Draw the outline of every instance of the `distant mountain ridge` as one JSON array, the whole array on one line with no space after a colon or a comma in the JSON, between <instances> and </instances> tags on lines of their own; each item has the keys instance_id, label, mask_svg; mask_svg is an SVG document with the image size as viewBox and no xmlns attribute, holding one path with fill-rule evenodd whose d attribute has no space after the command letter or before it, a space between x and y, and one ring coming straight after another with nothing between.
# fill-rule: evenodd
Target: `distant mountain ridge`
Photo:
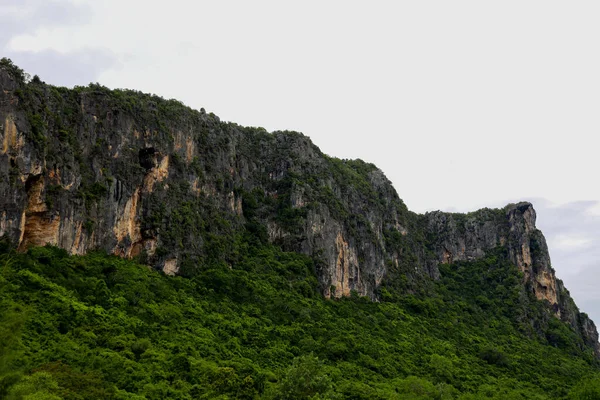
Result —
<instances>
[{"instance_id":1,"label":"distant mountain ridge","mask_svg":"<svg viewBox=\"0 0 600 400\"><path fill-rule=\"evenodd\" d=\"M71 89L53 87L35 78L27 83L23 71L5 60L0 67L0 234L20 250L48 244L66 249L70 254L84 254L96 247L126 258L136 258L167 273L193 277L200 265L236 263L235 237L245 232L258 241L279 245L282 249L306 254L315 260L315 271L324 297L350 296L354 293L378 300L383 288L391 287L408 292L427 290L428 281L440 278L439 265L480 259L501 248L522 273L524 293L532 293L545 304L548 313L568 323L587 346L600 356L597 331L593 322L577 308L561 281L554 275L544 235L535 227L536 215L531 203L510 204L503 209L485 209L467 214L436 212L420 215L409 211L385 175L376 166L357 160L339 160L323 154L307 137L295 132L274 132L222 122L215 114L190 109L179 102L133 91L111 90L97 84Z\"/></svg>"}]
</instances>

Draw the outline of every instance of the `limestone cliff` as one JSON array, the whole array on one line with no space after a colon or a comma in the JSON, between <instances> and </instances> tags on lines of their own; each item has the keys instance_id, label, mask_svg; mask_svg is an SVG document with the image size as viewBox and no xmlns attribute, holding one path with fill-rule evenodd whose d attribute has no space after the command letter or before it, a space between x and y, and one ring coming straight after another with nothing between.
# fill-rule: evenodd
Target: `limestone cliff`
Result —
<instances>
[{"instance_id":1,"label":"limestone cliff","mask_svg":"<svg viewBox=\"0 0 600 400\"><path fill-rule=\"evenodd\" d=\"M436 212L426 214L427 225L426 231L429 236L430 246L434 252L438 263L451 263L455 261L471 261L485 256L486 252L500 246L506 247L511 261L523 274L525 283L531 284L531 289L539 300L546 300L553 308L556 314L560 316L559 297L555 275L550 263L550 259L544 236L535 226L536 214L532 204L525 202L509 205L503 210L481 210L467 215Z\"/></svg>"},{"instance_id":2,"label":"limestone cliff","mask_svg":"<svg viewBox=\"0 0 600 400\"><path fill-rule=\"evenodd\" d=\"M556 316L569 324L581 333L587 344L595 349L596 353L600 353L595 325L586 315L580 313L563 284L554 274L545 238L541 231L536 228L536 213L531 203L522 202L517 204L511 204L500 210L483 209L469 214L458 214L435 212L426 214L422 217L426 222L426 233L428 237L428 245L434 254L433 261L435 265L457 261L469 261L484 257L486 253L500 246L506 248L510 260L523 273L523 282L525 289L533 293L537 299L546 303L550 311Z\"/></svg>"},{"instance_id":3,"label":"limestone cliff","mask_svg":"<svg viewBox=\"0 0 600 400\"><path fill-rule=\"evenodd\" d=\"M215 115L189 109L178 102L131 91L111 91L99 85L73 89L57 88L35 80L25 83L18 69L5 65L0 70L0 235L22 251L33 245L53 244L78 255L97 248L124 257L135 257L169 274L193 275L198 268L213 263L233 264L236 260L235 243L243 233L313 257L323 296L338 297L356 293L376 299L379 286L393 274L402 274L416 286L420 281L439 278L438 264L479 259L498 246L507 248L510 259L522 272L524 287L548 305L549 310L574 328L598 352L598 337L594 324L578 310L553 271L543 235L535 227L535 211L529 202L508 206L503 210L482 210L469 214L431 213L419 215L409 212L384 174L374 166L360 161L338 160L325 155L305 136L292 132L273 132L221 122Z\"/></svg>"}]
</instances>

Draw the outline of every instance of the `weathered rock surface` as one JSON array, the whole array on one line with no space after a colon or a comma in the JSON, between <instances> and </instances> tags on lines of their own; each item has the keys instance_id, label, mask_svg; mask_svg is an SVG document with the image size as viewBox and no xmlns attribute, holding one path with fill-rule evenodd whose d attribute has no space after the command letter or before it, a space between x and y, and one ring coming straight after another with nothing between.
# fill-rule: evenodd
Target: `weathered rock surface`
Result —
<instances>
[{"instance_id":1,"label":"weathered rock surface","mask_svg":"<svg viewBox=\"0 0 600 400\"><path fill-rule=\"evenodd\" d=\"M502 210L483 209L469 214L457 214L438 212L427 213L423 217L426 222L426 233L428 237L428 244L435 256L434 264L449 263L456 261L471 261L485 256L487 252L501 246L507 248L509 258L523 274L523 283L527 289L533 293L538 300L545 301L551 311L559 318L567 322L581 333L587 344L595 349L599 354L598 336L594 323L584 314L580 313L562 282L556 278L551 262L545 238L541 231L536 228L536 213L531 203L523 202L516 204L510 204Z\"/></svg>"},{"instance_id":2,"label":"weathered rock surface","mask_svg":"<svg viewBox=\"0 0 600 400\"><path fill-rule=\"evenodd\" d=\"M467 215L436 212L426 214L427 225L426 230L437 259L437 263L451 263L455 261L471 261L485 256L486 252L500 246L504 246L508 249L509 259L524 273L524 281L530 283L533 291L538 299L548 301L552 306L558 306L559 300L554 272L551 267L549 255L544 236L535 226L536 214L532 204L525 202L509 205L503 210L481 210ZM560 314L559 308L555 307L555 313Z\"/></svg>"},{"instance_id":3,"label":"weathered rock surface","mask_svg":"<svg viewBox=\"0 0 600 400\"><path fill-rule=\"evenodd\" d=\"M411 281L439 278L438 264L479 259L498 246L506 247L511 261L523 272L524 286L547 304L555 315L568 322L598 352L598 335L592 321L580 313L552 268L544 236L535 226L535 211L530 203L511 204L502 210L483 209L466 215L436 212L419 215L409 212L386 177L375 166L359 161L342 161L325 156L306 136L291 132L268 133L260 128L247 128L223 122L211 114L191 110L177 102L135 92L112 91L97 85L69 90L34 82L26 84L0 67L0 236L8 239L21 251L33 245L53 244L78 255L97 248L124 257L137 257L168 274L189 275L206 263L235 263L233 244L242 231L250 232L258 238L310 256L316 261L316 272L325 297L349 296L352 291L376 299L378 288L393 270L406 275Z\"/></svg>"}]
</instances>

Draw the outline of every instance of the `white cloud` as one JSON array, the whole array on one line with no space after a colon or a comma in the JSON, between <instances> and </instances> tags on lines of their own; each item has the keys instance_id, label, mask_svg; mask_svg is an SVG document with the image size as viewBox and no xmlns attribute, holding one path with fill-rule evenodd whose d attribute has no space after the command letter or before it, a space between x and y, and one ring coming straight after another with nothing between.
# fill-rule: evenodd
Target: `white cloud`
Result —
<instances>
[{"instance_id":1,"label":"white cloud","mask_svg":"<svg viewBox=\"0 0 600 400\"><path fill-rule=\"evenodd\" d=\"M587 213L591 216L597 217L600 216L600 202L597 202L597 203L589 208L588 207Z\"/></svg>"},{"instance_id":2,"label":"white cloud","mask_svg":"<svg viewBox=\"0 0 600 400\"><path fill-rule=\"evenodd\" d=\"M41 0L4 0L0 7L0 25L3 29L3 34L0 38L0 48L3 56L7 56L32 75L37 74L54 85L72 86L77 84L84 85L97 79L100 72L116 64L116 57L109 51L101 47L90 45L90 42L79 48L70 48L53 35L58 31L69 32L70 36L78 36L72 32L89 21L91 9L84 4L76 4L66 0L45 1ZM52 41L48 42L49 37Z\"/></svg>"},{"instance_id":3,"label":"white cloud","mask_svg":"<svg viewBox=\"0 0 600 400\"><path fill-rule=\"evenodd\" d=\"M551 243L552 247L558 250L575 250L585 248L590 246L593 242L591 238L582 236L577 236L561 234L554 236Z\"/></svg>"}]
</instances>

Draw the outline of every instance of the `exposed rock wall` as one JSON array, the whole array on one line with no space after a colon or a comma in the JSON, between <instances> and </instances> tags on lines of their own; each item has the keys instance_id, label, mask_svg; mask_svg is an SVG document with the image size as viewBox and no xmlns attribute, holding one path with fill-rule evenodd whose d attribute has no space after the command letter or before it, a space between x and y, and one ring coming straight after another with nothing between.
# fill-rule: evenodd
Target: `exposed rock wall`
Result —
<instances>
[{"instance_id":1,"label":"exposed rock wall","mask_svg":"<svg viewBox=\"0 0 600 400\"><path fill-rule=\"evenodd\" d=\"M510 260L524 273L524 283L529 283L536 297L541 300L547 300L553 307L559 303L559 299L554 272L551 266L549 254L544 236L535 226L536 214L531 203L523 202L509 205L502 210L481 210L467 215L436 212L426 214L427 226L426 231L430 239L431 247L436 255L438 263L451 263L455 261L469 261L484 257L487 252L499 246L507 247ZM561 311L555 306L555 312L559 315Z\"/></svg>"},{"instance_id":2,"label":"exposed rock wall","mask_svg":"<svg viewBox=\"0 0 600 400\"><path fill-rule=\"evenodd\" d=\"M546 301L549 308L557 317L570 324L577 331L581 332L585 342L599 354L598 336L594 323L585 314L581 314L561 281L556 278L551 262L545 238L541 231L536 228L536 213L531 203L523 202L516 204L511 204L500 210L483 209L469 214L457 214L438 212L428 213L423 216L426 222L426 233L429 239L429 245L435 255L433 265L458 261L469 261L478 259L499 245L507 249L509 258L523 274L523 285L535 295L538 300Z\"/></svg>"}]
</instances>

